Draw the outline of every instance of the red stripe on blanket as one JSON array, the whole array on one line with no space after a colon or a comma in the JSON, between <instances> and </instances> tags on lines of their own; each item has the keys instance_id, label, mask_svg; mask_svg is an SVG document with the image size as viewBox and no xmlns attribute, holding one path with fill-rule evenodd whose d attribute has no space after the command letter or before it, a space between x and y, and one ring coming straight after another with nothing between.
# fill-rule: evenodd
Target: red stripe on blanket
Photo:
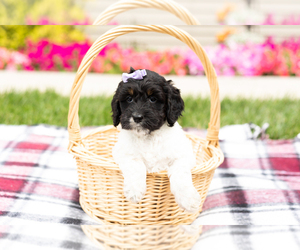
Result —
<instances>
[{"instance_id":1,"label":"red stripe on blanket","mask_svg":"<svg viewBox=\"0 0 300 250\"><path fill-rule=\"evenodd\" d=\"M227 168L246 169L272 169L272 166L267 158L245 159L226 158L225 158L223 163L221 164L219 168Z\"/></svg>"},{"instance_id":2,"label":"red stripe on blanket","mask_svg":"<svg viewBox=\"0 0 300 250\"><path fill-rule=\"evenodd\" d=\"M58 198L66 200L78 202L79 200L79 192L77 189L59 185L60 184L55 184L38 182L34 182L28 181L25 186L22 192L29 194L44 195L42 196L53 197Z\"/></svg>"},{"instance_id":3,"label":"red stripe on blanket","mask_svg":"<svg viewBox=\"0 0 300 250\"><path fill-rule=\"evenodd\" d=\"M289 190L235 190L237 191L226 192L209 196L208 196L203 205L203 210L211 209L216 207L231 206L253 205L262 204L274 204L278 203L293 204L300 204L300 190L291 191Z\"/></svg>"},{"instance_id":4,"label":"red stripe on blanket","mask_svg":"<svg viewBox=\"0 0 300 250\"><path fill-rule=\"evenodd\" d=\"M24 142L20 142L16 147L16 148L21 149L29 149L46 150L49 146L49 144L37 143Z\"/></svg>"},{"instance_id":5,"label":"red stripe on blanket","mask_svg":"<svg viewBox=\"0 0 300 250\"><path fill-rule=\"evenodd\" d=\"M0 191L2 191L17 192L21 190L25 182L24 180L20 179L2 178L0 178Z\"/></svg>"},{"instance_id":6,"label":"red stripe on blanket","mask_svg":"<svg viewBox=\"0 0 300 250\"><path fill-rule=\"evenodd\" d=\"M79 193L77 189L63 186L56 184L36 182L29 181L25 181L22 179L0 178L0 191L13 192L18 192L22 191L22 193L33 194L54 197L71 201L78 201L79 199Z\"/></svg>"},{"instance_id":7,"label":"red stripe on blanket","mask_svg":"<svg viewBox=\"0 0 300 250\"><path fill-rule=\"evenodd\" d=\"M16 162L12 161L11 163L11 161L7 161L3 164L6 166L28 166L26 167L31 166L35 165L33 164L35 163L23 162Z\"/></svg>"},{"instance_id":8,"label":"red stripe on blanket","mask_svg":"<svg viewBox=\"0 0 300 250\"><path fill-rule=\"evenodd\" d=\"M20 191L24 185L25 181L24 180L16 179L4 178L0 178L0 191L19 192L21 192ZM12 204L13 204L13 200L11 199L7 200L5 199L1 199L0 214L1 216L3 213L3 211L8 211Z\"/></svg>"},{"instance_id":9,"label":"red stripe on blanket","mask_svg":"<svg viewBox=\"0 0 300 250\"><path fill-rule=\"evenodd\" d=\"M269 160L272 165L273 169L276 170L292 172L299 172L300 170L300 163L299 159L295 158L281 158L277 157L275 158L270 158Z\"/></svg>"}]
</instances>

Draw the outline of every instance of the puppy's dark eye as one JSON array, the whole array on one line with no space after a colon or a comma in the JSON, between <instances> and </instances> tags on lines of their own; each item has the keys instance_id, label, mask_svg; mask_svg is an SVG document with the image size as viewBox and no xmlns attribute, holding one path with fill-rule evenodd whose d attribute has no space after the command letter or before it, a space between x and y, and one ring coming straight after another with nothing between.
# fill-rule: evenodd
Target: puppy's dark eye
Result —
<instances>
[{"instance_id":1,"label":"puppy's dark eye","mask_svg":"<svg viewBox=\"0 0 300 250\"><path fill-rule=\"evenodd\" d=\"M130 96L129 95L126 99L127 102L129 103L133 102L133 98Z\"/></svg>"},{"instance_id":2,"label":"puppy's dark eye","mask_svg":"<svg viewBox=\"0 0 300 250\"><path fill-rule=\"evenodd\" d=\"M155 103L157 100L157 98L153 96L151 96L150 95L149 100L151 103Z\"/></svg>"}]
</instances>

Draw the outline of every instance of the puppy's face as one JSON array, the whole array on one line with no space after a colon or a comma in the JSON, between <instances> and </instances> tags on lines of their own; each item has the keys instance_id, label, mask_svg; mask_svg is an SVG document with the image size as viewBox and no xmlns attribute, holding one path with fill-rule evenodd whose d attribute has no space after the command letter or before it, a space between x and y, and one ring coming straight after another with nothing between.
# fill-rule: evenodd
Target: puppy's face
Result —
<instances>
[{"instance_id":1,"label":"puppy's face","mask_svg":"<svg viewBox=\"0 0 300 250\"><path fill-rule=\"evenodd\" d=\"M173 126L181 114L184 108L184 104L180 95L180 91L171 84L171 81L167 81L160 75L152 71L146 70L147 74L140 80L129 78L127 83L120 82L112 101L112 107L113 119L114 127L121 123L123 129L132 130L148 134L158 129L167 121L169 126ZM136 71L132 67L130 73Z\"/></svg>"}]
</instances>

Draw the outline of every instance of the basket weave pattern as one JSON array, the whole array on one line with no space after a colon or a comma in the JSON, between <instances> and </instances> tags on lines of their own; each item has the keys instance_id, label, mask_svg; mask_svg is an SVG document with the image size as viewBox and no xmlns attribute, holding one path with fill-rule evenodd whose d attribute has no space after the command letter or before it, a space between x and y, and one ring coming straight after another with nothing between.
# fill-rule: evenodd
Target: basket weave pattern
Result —
<instances>
[{"instance_id":1,"label":"basket weave pattern","mask_svg":"<svg viewBox=\"0 0 300 250\"><path fill-rule=\"evenodd\" d=\"M85 56L77 72L71 93L68 122L69 138L69 152L75 156L78 168L80 195L80 202L83 209L93 218L101 222L125 224L189 224L197 217L200 212L215 170L223 162L223 155L219 148L218 141L218 135L220 120L220 105L217 78L213 66L199 43L187 33L173 26L160 26L151 25L147 26L120 26L109 31L100 37L91 47ZM126 200L123 193L123 177L121 172L112 157L112 148L117 140L118 130L112 126L97 129L81 137L78 114L80 94L84 79L93 60L99 53L102 48L118 36L137 31L153 31L168 34L186 43L197 55L203 64L211 90L211 111L210 122L206 139L202 139L193 135L186 135L192 142L197 161L196 165L192 170L193 184L201 196L202 200L198 213L192 214L187 213L178 207L174 197L170 191L169 180L166 171L147 175L147 190L145 196L139 204L134 204Z\"/></svg>"},{"instance_id":2,"label":"basket weave pattern","mask_svg":"<svg viewBox=\"0 0 300 250\"><path fill-rule=\"evenodd\" d=\"M105 249L120 249L124 250L127 249L150 250L156 249L157 250L167 250L172 249L189 250L194 245L202 231L202 226L199 226L192 228L190 226L186 229L181 226L164 226L160 225L146 226L129 225L131 226L109 225L97 226L89 225L85 225L81 228L89 238L98 246Z\"/></svg>"}]
</instances>

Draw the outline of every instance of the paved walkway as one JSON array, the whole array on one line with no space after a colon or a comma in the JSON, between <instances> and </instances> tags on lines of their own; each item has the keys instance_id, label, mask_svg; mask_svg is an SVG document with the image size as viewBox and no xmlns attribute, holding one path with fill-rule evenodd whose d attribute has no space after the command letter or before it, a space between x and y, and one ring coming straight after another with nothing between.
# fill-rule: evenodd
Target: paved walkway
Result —
<instances>
[{"instance_id":1,"label":"paved walkway","mask_svg":"<svg viewBox=\"0 0 300 250\"><path fill-rule=\"evenodd\" d=\"M238 97L271 98L280 98L288 96L300 99L300 77L219 77L220 95L221 99L225 97L229 97L234 98ZM75 73L61 72L37 72L15 71L0 71L0 93L14 89L19 91L23 91L29 89L37 89L44 91L47 89L53 89L63 95L69 96L72 84L75 78ZM112 95L121 79L121 75L99 74L89 73L86 78L82 91L82 96L89 96L103 94L108 95ZM186 76L182 77L176 76L166 76L166 79L172 79L177 87L180 88L183 95L206 96L210 95L208 83L205 76Z\"/></svg>"}]
</instances>

